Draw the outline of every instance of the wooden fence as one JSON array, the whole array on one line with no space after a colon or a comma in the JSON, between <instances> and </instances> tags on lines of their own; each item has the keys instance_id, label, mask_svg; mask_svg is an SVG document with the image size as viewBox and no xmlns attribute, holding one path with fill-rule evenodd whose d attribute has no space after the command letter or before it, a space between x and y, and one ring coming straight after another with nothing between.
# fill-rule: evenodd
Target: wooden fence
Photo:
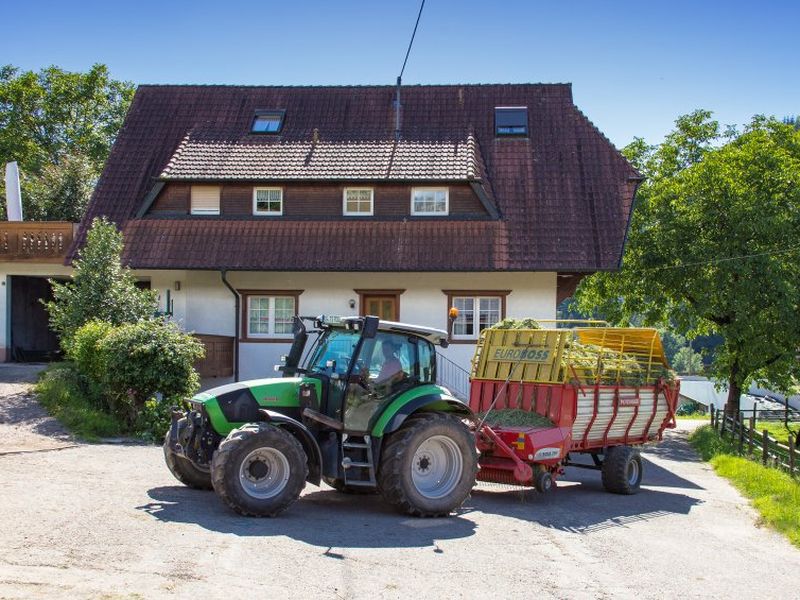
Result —
<instances>
[{"instance_id":1,"label":"wooden fence","mask_svg":"<svg viewBox=\"0 0 800 600\"><path fill-rule=\"evenodd\" d=\"M728 415L722 410L716 410L711 406L711 426L719 433L721 438L730 442L740 455L747 455L755 458L759 456L761 461L764 465L785 470L793 477L800 475L800 454L791 433L787 444L782 444L772 437L767 430L757 431L755 415L746 418L741 411L736 417Z\"/></svg>"}]
</instances>

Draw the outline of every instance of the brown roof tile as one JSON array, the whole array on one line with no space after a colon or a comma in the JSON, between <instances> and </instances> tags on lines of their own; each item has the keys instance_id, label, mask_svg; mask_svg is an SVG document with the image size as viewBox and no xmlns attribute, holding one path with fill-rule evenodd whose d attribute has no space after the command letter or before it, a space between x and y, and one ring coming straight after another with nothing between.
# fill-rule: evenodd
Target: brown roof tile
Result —
<instances>
[{"instance_id":1,"label":"brown roof tile","mask_svg":"<svg viewBox=\"0 0 800 600\"><path fill-rule=\"evenodd\" d=\"M155 268L444 271L539 270L586 271L618 268L639 175L573 104L570 85L513 84L499 85L409 86L403 87L402 142L394 149L393 86L321 87L140 86L98 184L77 238L78 247L92 218L103 214L121 225L127 237L126 258L132 266ZM301 179L365 178L478 180L500 211L501 220L480 222L437 219L398 221L233 221L220 218L134 219L138 209L158 178L278 179L291 172ZM494 106L528 106L529 134L526 138L497 138L494 133ZM281 135L260 142L248 133L256 109L286 109ZM312 152L314 128L320 133ZM386 158L394 150L396 163Z\"/></svg>"}]
</instances>

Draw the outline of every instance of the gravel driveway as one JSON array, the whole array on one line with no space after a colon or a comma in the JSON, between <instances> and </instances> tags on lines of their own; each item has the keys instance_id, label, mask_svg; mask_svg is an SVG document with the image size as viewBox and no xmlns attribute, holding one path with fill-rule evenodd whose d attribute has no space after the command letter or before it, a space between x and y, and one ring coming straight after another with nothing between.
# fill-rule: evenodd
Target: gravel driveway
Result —
<instances>
[{"instance_id":1,"label":"gravel driveway","mask_svg":"<svg viewBox=\"0 0 800 600\"><path fill-rule=\"evenodd\" d=\"M759 527L755 510L726 482L696 457L685 441L686 431L671 432L664 444L647 450L643 491L634 497L614 496L602 491L598 473L574 469L549 497L498 485L480 484L457 517L421 520L396 515L375 496L352 497L311 486L285 516L269 520L243 519L226 510L212 492L193 491L178 485L165 468L160 448L137 445L74 445L26 396L25 376L0 370L0 376L18 382L0 384L0 590L0 598L187 598L192 597L417 598L588 598L741 597L798 598L800 553L771 530ZM769 564L767 577L758 566Z\"/></svg>"}]
</instances>

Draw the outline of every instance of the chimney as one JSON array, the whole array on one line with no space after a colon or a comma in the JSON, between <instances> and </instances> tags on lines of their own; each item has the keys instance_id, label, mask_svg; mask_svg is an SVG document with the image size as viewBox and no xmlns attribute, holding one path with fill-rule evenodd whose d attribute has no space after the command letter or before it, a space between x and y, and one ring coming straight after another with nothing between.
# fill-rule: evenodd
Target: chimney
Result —
<instances>
[{"instance_id":1,"label":"chimney","mask_svg":"<svg viewBox=\"0 0 800 600\"><path fill-rule=\"evenodd\" d=\"M5 179L7 207L7 217L8 221L23 221L22 212L21 197L18 164L13 161L6 164Z\"/></svg>"}]
</instances>

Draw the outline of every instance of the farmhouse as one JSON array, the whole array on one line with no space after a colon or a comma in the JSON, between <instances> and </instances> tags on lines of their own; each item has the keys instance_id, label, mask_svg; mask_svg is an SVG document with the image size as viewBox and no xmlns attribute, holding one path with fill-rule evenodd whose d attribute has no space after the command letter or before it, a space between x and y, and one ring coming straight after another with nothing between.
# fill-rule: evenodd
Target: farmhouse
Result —
<instances>
[{"instance_id":1,"label":"farmhouse","mask_svg":"<svg viewBox=\"0 0 800 600\"><path fill-rule=\"evenodd\" d=\"M573 103L569 84L403 86L399 104L394 86L290 87L140 86L76 236L64 229L60 249L50 250L67 265L81 245L92 218L103 215L116 222L126 237L125 259L143 283L160 291L160 309L201 337L209 348L203 374L244 379L267 375L288 347L293 314L371 314L445 329L449 306L460 308L444 356L466 369L480 330L505 317L555 318L558 301L569 296L583 275L619 267L639 175ZM5 357L21 356L14 348L32 326L15 324L15 312L26 301L13 295L14 288L41 295L31 276L68 275L69 267L14 255L7 244L0 275L12 290L0 296Z\"/></svg>"}]
</instances>

